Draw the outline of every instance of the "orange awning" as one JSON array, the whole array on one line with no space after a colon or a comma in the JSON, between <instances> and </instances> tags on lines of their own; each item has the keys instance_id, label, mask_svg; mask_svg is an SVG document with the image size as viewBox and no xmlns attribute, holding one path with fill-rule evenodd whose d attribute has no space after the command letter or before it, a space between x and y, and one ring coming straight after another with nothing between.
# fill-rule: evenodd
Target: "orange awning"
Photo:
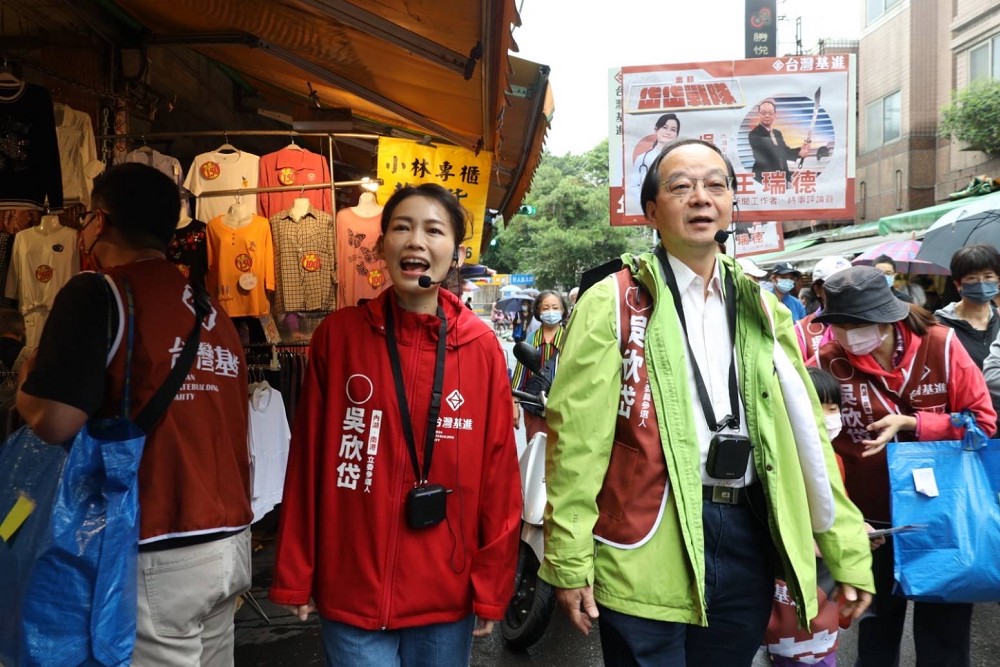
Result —
<instances>
[{"instance_id":1,"label":"orange awning","mask_svg":"<svg viewBox=\"0 0 1000 667\"><path fill-rule=\"evenodd\" d=\"M283 93L300 104L311 88L326 107L351 109L354 117L420 136L426 135L474 150L485 149L496 155L488 205L509 214L519 205L539 159L552 105L546 67L507 55L515 46L511 30L521 23L513 0L372 0L361 5L339 0L117 0L117 6L149 31L148 44L184 44L235 71L262 91Z\"/></svg>"}]
</instances>

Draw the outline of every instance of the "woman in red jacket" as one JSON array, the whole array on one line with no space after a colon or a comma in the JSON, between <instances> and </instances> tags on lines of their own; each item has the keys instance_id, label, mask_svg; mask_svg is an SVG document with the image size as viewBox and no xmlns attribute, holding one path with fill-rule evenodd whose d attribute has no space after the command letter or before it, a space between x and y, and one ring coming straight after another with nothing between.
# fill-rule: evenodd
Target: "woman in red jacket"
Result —
<instances>
[{"instance_id":1,"label":"woman in red jacket","mask_svg":"<svg viewBox=\"0 0 1000 667\"><path fill-rule=\"evenodd\" d=\"M513 591L521 501L505 357L493 332L452 294L437 287L457 267L459 243L465 236L465 213L453 195L439 185L429 184L399 189L384 206L378 247L386 261L393 287L362 306L344 308L328 316L313 334L308 371L293 429L271 597L304 620L313 609L319 611L327 665L457 665L469 662L472 637L490 634L494 620L501 618Z\"/></svg>"},{"instance_id":2,"label":"woman in red jacket","mask_svg":"<svg viewBox=\"0 0 1000 667\"><path fill-rule=\"evenodd\" d=\"M961 439L962 431L950 424L950 413L969 409L984 432L994 433L996 418L984 378L952 330L937 323L928 311L895 298L879 269L856 265L833 274L825 283L826 308L814 321L831 325L834 338L819 349L815 359L819 367L830 372L840 383L843 430L831 443L844 462L846 490L868 521L877 528L888 527L890 519L890 494L885 447L889 440L932 441ZM859 621L858 666L898 665L907 600L893 595L893 540L872 554L876 593L869 613ZM972 604L915 603L913 627L918 663L968 665Z\"/></svg>"}]
</instances>

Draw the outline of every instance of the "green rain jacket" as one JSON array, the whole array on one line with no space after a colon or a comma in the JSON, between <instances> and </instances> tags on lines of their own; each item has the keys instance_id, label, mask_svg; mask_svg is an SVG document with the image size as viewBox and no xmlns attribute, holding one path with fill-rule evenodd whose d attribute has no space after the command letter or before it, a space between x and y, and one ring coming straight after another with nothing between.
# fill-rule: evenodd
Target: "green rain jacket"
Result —
<instances>
[{"instance_id":1,"label":"green rain jacket","mask_svg":"<svg viewBox=\"0 0 1000 667\"><path fill-rule=\"evenodd\" d=\"M638 548L622 549L596 541L592 532L598 517L597 499L610 458L617 414L621 361L616 320L616 287L612 275L589 289L574 310L547 409L548 437L546 470L548 501L545 516L545 558L538 575L553 586L570 589L593 585L596 602L613 610L642 618L707 625L700 457L688 384L683 333L656 256L647 252L641 256L623 255L623 261L652 294L655 305L645 334L646 361L670 482L668 503L652 537ZM783 572L803 625L817 614L814 539L836 581L874 593L870 548L860 512L846 496L836 460L827 437L819 402L800 357L789 311L742 274L732 259L717 255L734 277L737 291L737 343L740 393L744 404L756 471L767 497L769 527L781 561ZM779 342L808 390L822 445L822 454L832 489L833 527L814 535L803 474L776 373L772 324L760 300L767 299Z\"/></svg>"}]
</instances>

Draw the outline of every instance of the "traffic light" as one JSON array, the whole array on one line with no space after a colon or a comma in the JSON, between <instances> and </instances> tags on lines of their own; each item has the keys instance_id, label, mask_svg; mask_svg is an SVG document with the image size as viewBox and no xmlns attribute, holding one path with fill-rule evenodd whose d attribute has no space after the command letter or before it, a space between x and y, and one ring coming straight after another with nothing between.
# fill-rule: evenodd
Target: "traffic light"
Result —
<instances>
[{"instance_id":1,"label":"traffic light","mask_svg":"<svg viewBox=\"0 0 1000 667\"><path fill-rule=\"evenodd\" d=\"M536 212L536 207L531 205L521 205L518 210L518 214L529 215L534 215Z\"/></svg>"}]
</instances>

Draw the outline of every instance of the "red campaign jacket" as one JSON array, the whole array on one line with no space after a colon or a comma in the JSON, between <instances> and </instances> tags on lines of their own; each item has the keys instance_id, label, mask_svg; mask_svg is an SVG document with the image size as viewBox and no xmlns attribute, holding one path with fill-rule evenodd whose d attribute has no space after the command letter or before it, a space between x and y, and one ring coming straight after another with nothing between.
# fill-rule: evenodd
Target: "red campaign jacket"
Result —
<instances>
[{"instance_id":1,"label":"red campaign jacket","mask_svg":"<svg viewBox=\"0 0 1000 667\"><path fill-rule=\"evenodd\" d=\"M512 594L519 536L521 497L512 418L512 402L504 356L493 332L453 295L441 289L439 300L448 320L447 349L441 407L429 481L453 490L447 499L447 519L435 526L414 531L405 522L403 501L416 480L400 424L400 414L384 332L384 303L392 298L402 370L417 449L423 465L423 441L433 379L439 319L402 311L395 305L392 288L362 306L344 308L328 316L313 334L308 369L291 440L271 599L278 604L301 605L313 598L322 617L366 629L393 629L460 620L472 613L487 619L501 619Z\"/></svg>"},{"instance_id":2,"label":"red campaign jacket","mask_svg":"<svg viewBox=\"0 0 1000 667\"><path fill-rule=\"evenodd\" d=\"M821 368L830 372L838 379L841 389L842 431L832 443L836 452L843 458L846 490L867 520L890 521L889 485L886 450L867 458L862 456L864 449L862 441L874 437L865 430L866 426L891 413L913 415L918 419L916 432L899 432L898 440L934 441L955 440L962 438L962 429L950 425L950 413L965 410L972 411L978 425L987 433L995 432L996 417L984 378L950 328L939 325L931 326L924 337L917 336L904 324L896 328L905 338L903 355L900 365L891 371L884 370L870 354L859 356L846 352L835 339L822 346L813 361Z\"/></svg>"}]
</instances>

